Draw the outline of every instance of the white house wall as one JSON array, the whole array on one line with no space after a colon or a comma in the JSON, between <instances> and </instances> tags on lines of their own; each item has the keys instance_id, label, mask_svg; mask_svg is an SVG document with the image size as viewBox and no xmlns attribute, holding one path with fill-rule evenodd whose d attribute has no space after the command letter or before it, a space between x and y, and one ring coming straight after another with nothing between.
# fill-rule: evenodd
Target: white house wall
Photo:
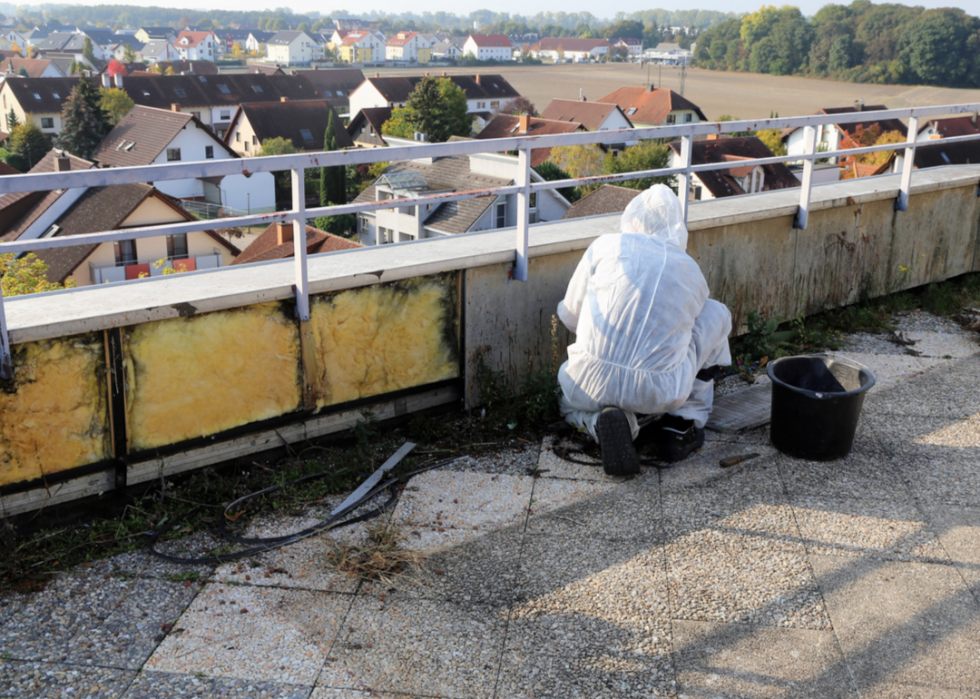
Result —
<instances>
[{"instance_id":1,"label":"white house wall","mask_svg":"<svg viewBox=\"0 0 980 699\"><path fill-rule=\"evenodd\" d=\"M249 177L239 174L224 177L220 184L221 202L222 206L241 211L254 213L259 212L275 211L275 189L274 174L267 172L254 173Z\"/></svg>"}]
</instances>

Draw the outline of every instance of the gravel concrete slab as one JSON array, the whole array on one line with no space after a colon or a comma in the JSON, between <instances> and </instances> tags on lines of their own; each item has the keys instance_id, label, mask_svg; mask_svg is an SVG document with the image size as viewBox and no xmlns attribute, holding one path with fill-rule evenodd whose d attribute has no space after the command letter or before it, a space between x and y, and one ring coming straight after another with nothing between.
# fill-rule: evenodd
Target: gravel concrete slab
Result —
<instances>
[{"instance_id":1,"label":"gravel concrete slab","mask_svg":"<svg viewBox=\"0 0 980 699\"><path fill-rule=\"evenodd\" d=\"M506 626L506 610L478 605L462 605L409 598L391 594L382 601L373 597L357 596L345 625L346 631L334 646L317 682L317 688L340 688L473 698L490 697L494 692Z\"/></svg>"},{"instance_id":2,"label":"gravel concrete slab","mask_svg":"<svg viewBox=\"0 0 980 699\"><path fill-rule=\"evenodd\" d=\"M763 445L767 446L770 444L769 429L769 424L758 427L734 432L716 432L708 430L705 431L705 438L706 442L723 442L735 445Z\"/></svg>"},{"instance_id":3,"label":"gravel concrete slab","mask_svg":"<svg viewBox=\"0 0 980 699\"><path fill-rule=\"evenodd\" d=\"M842 699L859 696L849 678L847 669L833 633L825 631L683 621L674 621L673 628L678 699L716 699L720 697L751 697L755 699Z\"/></svg>"},{"instance_id":4,"label":"gravel concrete slab","mask_svg":"<svg viewBox=\"0 0 980 699\"><path fill-rule=\"evenodd\" d=\"M312 686L328 650L339 632L352 600L351 596L298 590L286 590L211 583L196 599L144 667L149 670L193 675L199 672L204 675Z\"/></svg>"},{"instance_id":5,"label":"gravel concrete slab","mask_svg":"<svg viewBox=\"0 0 980 699\"><path fill-rule=\"evenodd\" d=\"M615 483L620 483L634 479L608 476L603 470L600 457L576 452L581 450L582 445L576 442L560 440L546 435L542 442L537 474L540 478L559 479L591 480ZM656 469L651 466L641 466L642 473L655 475ZM567 450L573 450L567 455L573 460L590 462L587 464L577 463L562 457Z\"/></svg>"},{"instance_id":6,"label":"gravel concrete slab","mask_svg":"<svg viewBox=\"0 0 980 699\"><path fill-rule=\"evenodd\" d=\"M876 377L876 385L869 391L868 396L874 395L904 384L931 370L947 366L947 360L935 358L920 357L905 355L884 355L849 352L828 352L829 357L853 361L870 369Z\"/></svg>"},{"instance_id":7,"label":"gravel concrete slab","mask_svg":"<svg viewBox=\"0 0 980 699\"><path fill-rule=\"evenodd\" d=\"M931 370L907 375L901 380L889 383L879 383L867 393L862 412L872 412L917 415L925 417L968 417L980 413L980 393L975 389L980 382L980 357L972 357L951 360L911 358L923 362L931 362L935 364Z\"/></svg>"},{"instance_id":8,"label":"gravel concrete slab","mask_svg":"<svg viewBox=\"0 0 980 699\"><path fill-rule=\"evenodd\" d=\"M539 535L529 534L525 540L518 585L524 601L515 612L518 616L579 613L606 619L611 623L619 623L631 617L629 609L640 615L667 618L668 612L664 554L662 545L639 540L610 542L598 539L574 539L547 534Z\"/></svg>"},{"instance_id":9,"label":"gravel concrete slab","mask_svg":"<svg viewBox=\"0 0 980 699\"><path fill-rule=\"evenodd\" d=\"M777 471L771 467L773 456L778 453L770 446L759 444L735 444L725 441L706 441L704 446L684 460L660 471L660 480L664 491L688 489L721 489L726 491L762 494L782 492L783 488ZM723 459L735 456L743 456L754 453L760 456L728 468L720 467L719 462Z\"/></svg>"},{"instance_id":10,"label":"gravel concrete slab","mask_svg":"<svg viewBox=\"0 0 980 699\"><path fill-rule=\"evenodd\" d=\"M908 333L919 332L932 332L948 334L960 334L964 332L956 322L949 318L942 316L938 316L923 310L896 311L892 317L892 322L897 331Z\"/></svg>"},{"instance_id":11,"label":"gravel concrete slab","mask_svg":"<svg viewBox=\"0 0 980 699\"><path fill-rule=\"evenodd\" d=\"M477 473L429 471L414 477L404 489L391 520L394 525L408 531L418 532L418 536L411 540L414 550L433 551L448 546L461 544L499 528L522 525L526 518L534 481L532 477Z\"/></svg>"},{"instance_id":12,"label":"gravel concrete slab","mask_svg":"<svg viewBox=\"0 0 980 699\"><path fill-rule=\"evenodd\" d=\"M765 497L741 498L717 492L666 491L664 495L664 531L668 541L693 532L712 530L742 536L753 536L776 541L801 542L801 537L792 509L781 494Z\"/></svg>"},{"instance_id":13,"label":"gravel concrete slab","mask_svg":"<svg viewBox=\"0 0 980 699\"><path fill-rule=\"evenodd\" d=\"M908 452L909 446L917 444L940 447L956 447L980 449L980 415L963 416L945 415L926 416L910 414L879 413L862 416L862 420L873 425L875 430L881 434L881 443L887 452L900 455Z\"/></svg>"},{"instance_id":14,"label":"gravel concrete slab","mask_svg":"<svg viewBox=\"0 0 980 699\"><path fill-rule=\"evenodd\" d=\"M638 479L622 483L549 479L538 479L535 484L527 522L527 532L532 533L549 533L553 535L579 538L596 536L606 540L630 539L637 537L647 540L657 540L661 535L659 520L660 512L659 489Z\"/></svg>"},{"instance_id":15,"label":"gravel concrete slab","mask_svg":"<svg viewBox=\"0 0 980 699\"><path fill-rule=\"evenodd\" d=\"M527 475L529 470L533 470L539 458L540 445L522 440L513 440L508 445L495 449L493 453L473 456L464 456L444 466L439 470L445 472L468 472L498 474L521 476ZM442 455L437 454L436 458Z\"/></svg>"},{"instance_id":16,"label":"gravel concrete slab","mask_svg":"<svg viewBox=\"0 0 980 699\"><path fill-rule=\"evenodd\" d=\"M910 331L905 334L908 339L916 342L910 347L924 357L942 358L944 359L969 357L980 353L980 335L960 330L958 333L949 333Z\"/></svg>"},{"instance_id":17,"label":"gravel concrete slab","mask_svg":"<svg viewBox=\"0 0 980 699\"><path fill-rule=\"evenodd\" d=\"M802 497L793 500L793 507L808 553L831 556L865 556L887 560L907 561L911 560L947 564L949 560L931 526L912 502L831 498Z\"/></svg>"},{"instance_id":18,"label":"gravel concrete slab","mask_svg":"<svg viewBox=\"0 0 980 699\"><path fill-rule=\"evenodd\" d=\"M120 696L132 679L134 672L107 668L87 668L61 664L0 660L0 697L9 697L19 699L63 699L67 697L82 699L114 699Z\"/></svg>"},{"instance_id":19,"label":"gravel concrete slab","mask_svg":"<svg viewBox=\"0 0 980 699\"><path fill-rule=\"evenodd\" d=\"M943 506L927 508L926 512L933 528L952 561L969 585L976 587L980 582L980 508L968 508ZM980 589L977 589L978 597L980 599Z\"/></svg>"},{"instance_id":20,"label":"gravel concrete slab","mask_svg":"<svg viewBox=\"0 0 980 699\"><path fill-rule=\"evenodd\" d=\"M703 529L668 540L665 546L672 618L685 620L756 624L825 630L831 627L810 568L803 545L780 537L745 536L711 529Z\"/></svg>"},{"instance_id":21,"label":"gravel concrete slab","mask_svg":"<svg viewBox=\"0 0 980 699\"><path fill-rule=\"evenodd\" d=\"M946 688L924 683L914 685L889 684L876 686L862 692L862 697L866 699L976 699L977 693L974 689L962 690Z\"/></svg>"},{"instance_id":22,"label":"gravel concrete slab","mask_svg":"<svg viewBox=\"0 0 980 699\"><path fill-rule=\"evenodd\" d=\"M140 673L122 699L180 699L184 697L206 699L307 699L311 693L312 687L292 685L275 682L260 682L228 678L213 678L149 671Z\"/></svg>"},{"instance_id":23,"label":"gravel concrete slab","mask_svg":"<svg viewBox=\"0 0 980 699\"><path fill-rule=\"evenodd\" d=\"M19 660L66 661L80 665L99 665L137 669L160 642L163 625L176 619L196 594L197 586L154 580L121 580L109 576L90 574L66 576L52 583L42 592L30 598L0 629L0 652Z\"/></svg>"},{"instance_id":24,"label":"gravel concrete slab","mask_svg":"<svg viewBox=\"0 0 980 699\"><path fill-rule=\"evenodd\" d=\"M378 692L371 690L364 691L349 689L337 689L316 687L308 699L422 699L421 695L400 693Z\"/></svg>"},{"instance_id":25,"label":"gravel concrete slab","mask_svg":"<svg viewBox=\"0 0 980 699\"><path fill-rule=\"evenodd\" d=\"M896 446L894 459L900 473L917 499L926 507L943 504L967 507L980 507L980 448L970 448L913 443L900 450ZM934 424L936 430L928 432L929 426L923 426L918 430L924 435L919 441L932 439L949 426Z\"/></svg>"},{"instance_id":26,"label":"gravel concrete slab","mask_svg":"<svg viewBox=\"0 0 980 699\"><path fill-rule=\"evenodd\" d=\"M908 501L909 492L894 462L887 453L856 444L849 455L841 459L823 462L798 459L780 454L773 460L779 469L789 495L793 497L807 496L828 497L857 497L863 499L875 499Z\"/></svg>"},{"instance_id":27,"label":"gravel concrete slab","mask_svg":"<svg viewBox=\"0 0 980 699\"><path fill-rule=\"evenodd\" d=\"M203 577L208 577L215 567L209 564L197 565L189 565L169 562L150 554L146 547L78 566L80 572L99 573L130 577L165 579L174 576L182 576L191 571L196 571ZM197 532L186 537L158 543L157 549L164 553L180 557L192 558L207 556L220 547L225 547L229 542L210 532Z\"/></svg>"},{"instance_id":28,"label":"gravel concrete slab","mask_svg":"<svg viewBox=\"0 0 980 699\"><path fill-rule=\"evenodd\" d=\"M883 562L866 559L820 556L810 556L814 569L848 665L862 693L878 686L901 685L943 688L948 690L980 692L980 655L977 651L977 639L980 635L980 607L954 567L916 563Z\"/></svg>"},{"instance_id":29,"label":"gravel concrete slab","mask_svg":"<svg viewBox=\"0 0 980 699\"><path fill-rule=\"evenodd\" d=\"M411 571L394 578L391 582L363 584L358 593L365 595L375 595L394 589L407 595L435 601L441 600L462 603L479 603L495 606L508 605L520 597L517 589L523 532L520 527L515 526L497 531L490 531L459 544L443 547L425 554L419 570ZM415 547L414 541L421 541L414 530L407 532L408 538L402 545L411 550Z\"/></svg>"}]
</instances>

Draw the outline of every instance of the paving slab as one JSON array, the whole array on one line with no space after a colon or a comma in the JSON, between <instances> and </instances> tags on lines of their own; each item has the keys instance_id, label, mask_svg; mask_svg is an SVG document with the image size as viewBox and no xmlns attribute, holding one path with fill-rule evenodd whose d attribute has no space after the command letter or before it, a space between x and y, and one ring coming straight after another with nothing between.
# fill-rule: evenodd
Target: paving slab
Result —
<instances>
[{"instance_id":1,"label":"paving slab","mask_svg":"<svg viewBox=\"0 0 980 699\"><path fill-rule=\"evenodd\" d=\"M323 687L316 687L308 699L423 699L421 695L385 692L378 692L371 690L335 689Z\"/></svg>"},{"instance_id":2,"label":"paving slab","mask_svg":"<svg viewBox=\"0 0 980 699\"><path fill-rule=\"evenodd\" d=\"M980 357L973 356L965 358L949 360L913 358L919 362L931 362L933 366L903 375L900 380L880 382L867 393L863 409L886 413L917 415L925 417L967 417L980 413L980 393L975 389L980 382Z\"/></svg>"},{"instance_id":3,"label":"paving slab","mask_svg":"<svg viewBox=\"0 0 980 699\"><path fill-rule=\"evenodd\" d=\"M896 442L892 448L894 464L916 499L925 506L936 506L941 504L980 508L980 446L962 446L975 440L980 433L980 420L952 423L948 420L917 419L908 429L915 437L914 441Z\"/></svg>"},{"instance_id":4,"label":"paving slab","mask_svg":"<svg viewBox=\"0 0 980 699\"><path fill-rule=\"evenodd\" d=\"M120 696L132 680L135 672L110 668L80 667L65 664L7 660L0 659L0 697L9 697L19 699L62 699L66 697L77 697L81 699L114 699Z\"/></svg>"},{"instance_id":5,"label":"paving slab","mask_svg":"<svg viewBox=\"0 0 980 699\"><path fill-rule=\"evenodd\" d=\"M582 445L576 441L563 440L547 435L543 440L536 474L539 478L550 479L565 479L598 481L614 483L621 483L636 479L608 476L603 470L599 456L580 453ZM643 465L640 470L648 478L655 477L656 467Z\"/></svg>"},{"instance_id":6,"label":"paving slab","mask_svg":"<svg viewBox=\"0 0 980 699\"><path fill-rule=\"evenodd\" d=\"M769 425L767 424L760 427L745 429L734 432L723 432L705 431L705 438L706 442L726 442L730 444L764 445L768 446L770 443L769 430Z\"/></svg>"},{"instance_id":7,"label":"paving slab","mask_svg":"<svg viewBox=\"0 0 980 699\"><path fill-rule=\"evenodd\" d=\"M980 353L980 335L962 330L955 333L948 333L911 330L904 334L906 338L916 343L910 347L922 356L946 359L956 359L972 356Z\"/></svg>"},{"instance_id":8,"label":"paving slab","mask_svg":"<svg viewBox=\"0 0 980 699\"><path fill-rule=\"evenodd\" d=\"M948 506L926 508L926 514L944 549L967 583L975 588L976 596L980 599L980 564L980 508L968 508Z\"/></svg>"},{"instance_id":9,"label":"paving slab","mask_svg":"<svg viewBox=\"0 0 980 699\"><path fill-rule=\"evenodd\" d=\"M864 499L878 499L904 502L909 499L910 494L899 470L888 453L856 443L851 453L844 458L830 461L810 461L779 454L773 459L780 472L788 494L792 497L810 496L823 497L858 497Z\"/></svg>"},{"instance_id":10,"label":"paving slab","mask_svg":"<svg viewBox=\"0 0 980 699\"><path fill-rule=\"evenodd\" d=\"M715 531L742 536L799 544L802 540L793 510L782 494L742 499L715 492L665 491L664 496L664 530L667 542L688 534L703 531Z\"/></svg>"},{"instance_id":11,"label":"paving slab","mask_svg":"<svg viewBox=\"0 0 980 699\"><path fill-rule=\"evenodd\" d=\"M620 484L546 480L541 478L535 485L531 513L528 518L527 532L538 534L542 533L578 541L596 539L608 542L658 541L662 539L660 492L657 485L636 480Z\"/></svg>"},{"instance_id":12,"label":"paving slab","mask_svg":"<svg viewBox=\"0 0 980 699\"><path fill-rule=\"evenodd\" d=\"M673 628L678 699L716 699L720 697L751 697L755 699L841 699L858 697L833 632L813 630L683 621L674 621Z\"/></svg>"},{"instance_id":13,"label":"paving slab","mask_svg":"<svg viewBox=\"0 0 980 699\"><path fill-rule=\"evenodd\" d=\"M660 471L660 481L665 492L676 489L699 489L704 490L720 488L728 491L741 490L745 494L751 493L783 492L783 487L778 471L772 468L772 458L777 452L771 446L760 444L744 444L718 440L706 441L704 446L684 460ZM728 468L721 468L718 462L729 457L749 455L754 453L760 456Z\"/></svg>"},{"instance_id":14,"label":"paving slab","mask_svg":"<svg viewBox=\"0 0 980 699\"><path fill-rule=\"evenodd\" d=\"M417 532L417 536L409 539L413 548L420 551L434 551L443 547L461 544L499 528L523 525L526 518L534 481L533 477L478 473L430 471L414 477L404 489L392 517L392 524L406 531Z\"/></svg>"},{"instance_id":15,"label":"paving slab","mask_svg":"<svg viewBox=\"0 0 980 699\"><path fill-rule=\"evenodd\" d=\"M94 561L79 566L79 572L86 572L108 574L120 577L153 578L167 579L186 576L188 572L195 571L204 578L211 574L215 566L209 564L193 565L169 562L153 555L144 547L107 558ZM163 553L180 557L190 558L205 557L217 549L225 547L228 542L212 532L196 532L188 536L157 543L157 550Z\"/></svg>"},{"instance_id":16,"label":"paving slab","mask_svg":"<svg viewBox=\"0 0 980 699\"><path fill-rule=\"evenodd\" d=\"M59 579L20 608L0 629L0 651L13 659L58 662L65 661L80 665L97 665L136 669L148 658L161 639L163 625L174 621L192 600L197 591L197 585L154 580L121 580L110 576L72 574Z\"/></svg>"},{"instance_id":17,"label":"paving slab","mask_svg":"<svg viewBox=\"0 0 980 699\"><path fill-rule=\"evenodd\" d=\"M684 620L755 624L824 630L830 629L830 622L809 566L802 543L779 537L748 536L710 529L703 529L669 539L665 545L672 618Z\"/></svg>"},{"instance_id":18,"label":"paving slab","mask_svg":"<svg viewBox=\"0 0 980 699\"><path fill-rule=\"evenodd\" d=\"M976 640L980 635L980 607L954 566L878 561L866 558L850 558L814 555L810 558L848 666L862 693L870 693L877 688L901 686L934 688L957 692L980 692L980 658Z\"/></svg>"},{"instance_id":19,"label":"paving slab","mask_svg":"<svg viewBox=\"0 0 980 699\"><path fill-rule=\"evenodd\" d=\"M499 608L428 601L391 594L382 601L373 597L360 596L356 598L342 635L332 649L317 682L317 688L343 688L357 690L474 698L493 697L505 633L507 611Z\"/></svg>"},{"instance_id":20,"label":"paving slab","mask_svg":"<svg viewBox=\"0 0 980 699\"><path fill-rule=\"evenodd\" d=\"M927 519L911 501L864 500L859 498L834 498L800 497L792 500L793 510L808 553L832 556L864 556L886 560L906 561L911 560L947 564L951 562Z\"/></svg>"},{"instance_id":21,"label":"paving slab","mask_svg":"<svg viewBox=\"0 0 980 699\"><path fill-rule=\"evenodd\" d=\"M205 699L308 699L313 687L292 685L275 682L261 682L228 678L214 678L149 671L140 673L121 699L181 699L185 697Z\"/></svg>"},{"instance_id":22,"label":"paving slab","mask_svg":"<svg viewBox=\"0 0 980 699\"><path fill-rule=\"evenodd\" d=\"M353 598L347 595L301 590L292 590L211 583L197 598L144 667L156 671L260 681L270 681L312 686L329 648L339 633Z\"/></svg>"},{"instance_id":23,"label":"paving slab","mask_svg":"<svg viewBox=\"0 0 980 699\"><path fill-rule=\"evenodd\" d=\"M850 352L828 352L828 357L851 361L868 368L875 374L876 384L867 394L868 398L907 383L916 379L927 372L947 366L947 360L939 358L919 357L908 355L885 355Z\"/></svg>"}]
</instances>

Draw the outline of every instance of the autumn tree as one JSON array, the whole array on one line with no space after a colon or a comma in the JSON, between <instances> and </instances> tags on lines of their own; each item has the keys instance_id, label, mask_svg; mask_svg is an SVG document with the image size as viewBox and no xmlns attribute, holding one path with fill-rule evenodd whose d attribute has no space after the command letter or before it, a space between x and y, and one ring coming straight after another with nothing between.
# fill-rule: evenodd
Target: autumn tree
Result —
<instances>
[{"instance_id":1,"label":"autumn tree","mask_svg":"<svg viewBox=\"0 0 980 699\"><path fill-rule=\"evenodd\" d=\"M579 178L596 176L603 173L603 167L604 155L601 149L595 144L556 147L552 149L550 159L560 168L569 174L571 178ZM577 186L582 195L597 189L598 185L591 184Z\"/></svg>"},{"instance_id":2,"label":"autumn tree","mask_svg":"<svg viewBox=\"0 0 980 699\"><path fill-rule=\"evenodd\" d=\"M781 130L777 129L770 129L768 130L762 130L758 131L753 134L760 139L775 156L786 155L788 151L782 140L781 134Z\"/></svg>"},{"instance_id":3,"label":"autumn tree","mask_svg":"<svg viewBox=\"0 0 980 699\"><path fill-rule=\"evenodd\" d=\"M115 88L100 88L101 93L100 106L107 117L107 120L110 125L115 125L125 116L130 112L135 105L134 102L124 90Z\"/></svg>"},{"instance_id":4,"label":"autumn tree","mask_svg":"<svg viewBox=\"0 0 980 699\"><path fill-rule=\"evenodd\" d=\"M75 284L74 280L69 280L64 284L50 282L45 275L50 266L31 253L19 258L14 253L0 254L0 286L3 296L7 297L59 290L65 288L73 288Z\"/></svg>"},{"instance_id":5,"label":"autumn tree","mask_svg":"<svg viewBox=\"0 0 980 699\"><path fill-rule=\"evenodd\" d=\"M607 154L603 162L603 174L615 174L667 168L670 160L670 150L668 146L656 141L648 140L629 147L617 155L611 153ZM673 178L669 176L661 177L647 177L619 182L619 186L642 190L647 189L654 184L672 185Z\"/></svg>"},{"instance_id":6,"label":"autumn tree","mask_svg":"<svg viewBox=\"0 0 980 699\"><path fill-rule=\"evenodd\" d=\"M499 114L510 115L527 115L538 118L539 114L534 104L526 97L521 96L509 102L500 110Z\"/></svg>"}]
</instances>

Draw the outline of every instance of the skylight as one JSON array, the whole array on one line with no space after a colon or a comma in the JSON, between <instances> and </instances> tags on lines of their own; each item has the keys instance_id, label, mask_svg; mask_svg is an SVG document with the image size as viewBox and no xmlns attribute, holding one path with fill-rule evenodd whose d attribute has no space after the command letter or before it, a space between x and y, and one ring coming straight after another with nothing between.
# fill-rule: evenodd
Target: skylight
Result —
<instances>
[{"instance_id":1,"label":"skylight","mask_svg":"<svg viewBox=\"0 0 980 699\"><path fill-rule=\"evenodd\" d=\"M60 97L59 93L55 92L53 92L53 97L56 99L60 99Z\"/></svg>"},{"instance_id":2,"label":"skylight","mask_svg":"<svg viewBox=\"0 0 980 699\"><path fill-rule=\"evenodd\" d=\"M637 110L637 108L633 107L632 107L627 111L627 115L630 116L634 114Z\"/></svg>"},{"instance_id":3,"label":"skylight","mask_svg":"<svg viewBox=\"0 0 980 699\"><path fill-rule=\"evenodd\" d=\"M252 88L256 93L262 93L263 91L262 87L258 85L253 85Z\"/></svg>"},{"instance_id":4,"label":"skylight","mask_svg":"<svg viewBox=\"0 0 980 699\"><path fill-rule=\"evenodd\" d=\"M230 95L231 93L229 89L226 85L220 84L222 85L218 85L218 87L219 91L223 94Z\"/></svg>"},{"instance_id":5,"label":"skylight","mask_svg":"<svg viewBox=\"0 0 980 699\"><path fill-rule=\"evenodd\" d=\"M304 142L311 143L314 141L312 133L309 129L301 129L300 132Z\"/></svg>"},{"instance_id":6,"label":"skylight","mask_svg":"<svg viewBox=\"0 0 980 699\"><path fill-rule=\"evenodd\" d=\"M327 97L332 97L332 95L331 91L324 90L324 95Z\"/></svg>"},{"instance_id":7,"label":"skylight","mask_svg":"<svg viewBox=\"0 0 980 699\"><path fill-rule=\"evenodd\" d=\"M41 98L41 97L38 93L34 93L34 95L35 99L40 100Z\"/></svg>"},{"instance_id":8,"label":"skylight","mask_svg":"<svg viewBox=\"0 0 980 699\"><path fill-rule=\"evenodd\" d=\"M207 83L207 81L206 76L202 76L204 75L198 77L202 83Z\"/></svg>"},{"instance_id":9,"label":"skylight","mask_svg":"<svg viewBox=\"0 0 980 699\"><path fill-rule=\"evenodd\" d=\"M422 175L416 171L408 172L391 173L383 175L380 179L387 184L393 189L409 190L414 189L424 189L428 188L428 184Z\"/></svg>"},{"instance_id":10,"label":"skylight","mask_svg":"<svg viewBox=\"0 0 980 699\"><path fill-rule=\"evenodd\" d=\"M175 92L176 94L181 97L185 97L186 95L185 91L183 89L177 88L176 87Z\"/></svg>"}]
</instances>

